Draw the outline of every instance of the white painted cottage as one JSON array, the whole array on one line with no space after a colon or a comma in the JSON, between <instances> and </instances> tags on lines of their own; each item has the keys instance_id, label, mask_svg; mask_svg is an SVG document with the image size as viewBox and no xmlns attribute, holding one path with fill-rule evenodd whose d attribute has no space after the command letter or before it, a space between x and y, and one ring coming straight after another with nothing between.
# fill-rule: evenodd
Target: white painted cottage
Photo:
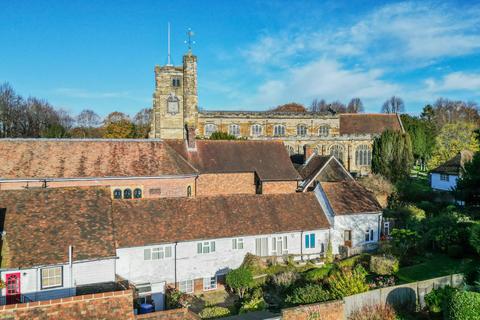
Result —
<instances>
[{"instance_id":1,"label":"white painted cottage","mask_svg":"<svg viewBox=\"0 0 480 320\"><path fill-rule=\"evenodd\" d=\"M445 191L451 191L456 188L458 178L462 175L464 168L464 164L471 161L473 156L472 151L464 150L457 154L456 156L442 164L436 168L430 171L430 180L431 188L433 189Z\"/></svg>"}]
</instances>

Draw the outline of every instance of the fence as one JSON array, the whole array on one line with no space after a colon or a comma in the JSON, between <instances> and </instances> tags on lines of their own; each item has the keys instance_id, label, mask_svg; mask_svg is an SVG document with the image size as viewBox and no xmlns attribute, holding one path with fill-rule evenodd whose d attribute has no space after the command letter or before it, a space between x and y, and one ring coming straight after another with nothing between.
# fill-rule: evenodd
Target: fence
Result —
<instances>
[{"instance_id":1,"label":"fence","mask_svg":"<svg viewBox=\"0 0 480 320\"><path fill-rule=\"evenodd\" d=\"M430 279L422 281L378 289L351 296L345 297L344 315L345 319L353 312L361 308L366 305L372 305L388 303L393 306L398 306L412 309L417 306L424 307L425 305L424 296L434 289L448 285L455 287L459 287L463 282L463 274L454 274L452 275Z\"/></svg>"}]
</instances>

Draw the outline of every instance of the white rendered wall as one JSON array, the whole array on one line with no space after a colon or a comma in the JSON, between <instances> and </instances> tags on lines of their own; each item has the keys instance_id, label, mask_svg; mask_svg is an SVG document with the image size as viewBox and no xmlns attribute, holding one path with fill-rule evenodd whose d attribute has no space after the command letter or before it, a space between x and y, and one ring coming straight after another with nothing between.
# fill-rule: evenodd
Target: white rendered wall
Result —
<instances>
[{"instance_id":1,"label":"white rendered wall","mask_svg":"<svg viewBox=\"0 0 480 320\"><path fill-rule=\"evenodd\" d=\"M357 247L367 243L365 242L365 235L367 230L373 230L373 241L367 242L370 243L379 241L379 220L381 217L381 213L375 214L370 214L341 215L334 216L334 227L332 231L332 244L334 254L338 253L339 246L344 244L344 230L351 230L352 243L352 247Z\"/></svg>"},{"instance_id":2,"label":"white rendered wall","mask_svg":"<svg viewBox=\"0 0 480 320\"><path fill-rule=\"evenodd\" d=\"M454 175L449 175L449 180L447 181L441 180L440 177L441 175L437 173L431 173L431 187L434 189L449 191L456 187L458 176Z\"/></svg>"}]
</instances>

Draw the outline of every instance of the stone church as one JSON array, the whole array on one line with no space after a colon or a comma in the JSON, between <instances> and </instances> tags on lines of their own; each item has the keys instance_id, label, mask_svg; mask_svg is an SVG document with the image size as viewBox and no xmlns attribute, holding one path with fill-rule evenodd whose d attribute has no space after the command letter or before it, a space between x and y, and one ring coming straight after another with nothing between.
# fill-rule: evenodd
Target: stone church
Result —
<instances>
[{"instance_id":1,"label":"stone church","mask_svg":"<svg viewBox=\"0 0 480 320\"><path fill-rule=\"evenodd\" d=\"M290 155L303 154L307 157L314 152L320 155L333 155L342 162L350 172L361 175L370 173L373 138L387 129L404 131L400 118L397 114L330 114L305 112L243 111L198 111L197 81L197 57L189 51L183 58L183 66L174 66L169 64L162 66L155 66L155 91L153 95L153 113L150 137L164 139L185 139L189 133L201 139L207 138L215 131L227 132L237 137L252 140L279 140L283 142Z\"/></svg>"}]
</instances>

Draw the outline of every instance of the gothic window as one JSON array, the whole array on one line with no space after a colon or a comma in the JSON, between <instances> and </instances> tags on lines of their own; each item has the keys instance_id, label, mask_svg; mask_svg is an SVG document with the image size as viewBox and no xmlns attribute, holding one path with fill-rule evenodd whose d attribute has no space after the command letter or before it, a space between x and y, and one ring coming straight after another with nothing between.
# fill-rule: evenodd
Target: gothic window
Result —
<instances>
[{"instance_id":1,"label":"gothic window","mask_svg":"<svg viewBox=\"0 0 480 320\"><path fill-rule=\"evenodd\" d=\"M230 124L229 127L228 132L230 135L239 136L240 134L240 126L236 124Z\"/></svg>"},{"instance_id":2,"label":"gothic window","mask_svg":"<svg viewBox=\"0 0 480 320\"><path fill-rule=\"evenodd\" d=\"M356 150L356 165L359 166L367 166L371 165L372 152L368 145L360 145Z\"/></svg>"},{"instance_id":3,"label":"gothic window","mask_svg":"<svg viewBox=\"0 0 480 320\"><path fill-rule=\"evenodd\" d=\"M306 136L307 134L307 127L304 125L301 124L297 126L297 135L300 136Z\"/></svg>"},{"instance_id":4,"label":"gothic window","mask_svg":"<svg viewBox=\"0 0 480 320\"><path fill-rule=\"evenodd\" d=\"M172 86L175 87L180 87L180 78L174 77L176 78L172 78Z\"/></svg>"},{"instance_id":5,"label":"gothic window","mask_svg":"<svg viewBox=\"0 0 480 320\"><path fill-rule=\"evenodd\" d=\"M120 189L115 189L113 192L113 198L116 199L121 199L122 197L122 190Z\"/></svg>"},{"instance_id":6,"label":"gothic window","mask_svg":"<svg viewBox=\"0 0 480 320\"><path fill-rule=\"evenodd\" d=\"M262 126L258 124L255 124L251 126L251 135L254 136L258 136L262 135L262 130L263 130Z\"/></svg>"},{"instance_id":7,"label":"gothic window","mask_svg":"<svg viewBox=\"0 0 480 320\"><path fill-rule=\"evenodd\" d=\"M274 136L285 136L285 126L283 125L275 125L274 128Z\"/></svg>"},{"instance_id":8,"label":"gothic window","mask_svg":"<svg viewBox=\"0 0 480 320\"><path fill-rule=\"evenodd\" d=\"M191 197L192 195L192 187L191 186L187 186L187 197Z\"/></svg>"},{"instance_id":9,"label":"gothic window","mask_svg":"<svg viewBox=\"0 0 480 320\"><path fill-rule=\"evenodd\" d=\"M205 127L205 136L209 137L213 132L217 131L217 126L214 124L206 124Z\"/></svg>"},{"instance_id":10,"label":"gothic window","mask_svg":"<svg viewBox=\"0 0 480 320\"><path fill-rule=\"evenodd\" d=\"M324 137L329 135L329 126L325 125L321 125L323 126L320 126L318 134L320 134L318 135Z\"/></svg>"},{"instance_id":11,"label":"gothic window","mask_svg":"<svg viewBox=\"0 0 480 320\"><path fill-rule=\"evenodd\" d=\"M173 114L175 114L179 113L179 99L173 95L170 95L167 100L167 112Z\"/></svg>"},{"instance_id":12,"label":"gothic window","mask_svg":"<svg viewBox=\"0 0 480 320\"><path fill-rule=\"evenodd\" d=\"M332 155L338 160L341 162L343 162L344 150L343 146L339 145L333 145L330 149L330 155Z\"/></svg>"},{"instance_id":13,"label":"gothic window","mask_svg":"<svg viewBox=\"0 0 480 320\"><path fill-rule=\"evenodd\" d=\"M142 198L142 190L139 188L135 188L137 189L134 189L133 195L135 199L139 199Z\"/></svg>"},{"instance_id":14,"label":"gothic window","mask_svg":"<svg viewBox=\"0 0 480 320\"><path fill-rule=\"evenodd\" d=\"M132 190L128 188L123 191L123 195L124 199L132 199Z\"/></svg>"}]
</instances>

